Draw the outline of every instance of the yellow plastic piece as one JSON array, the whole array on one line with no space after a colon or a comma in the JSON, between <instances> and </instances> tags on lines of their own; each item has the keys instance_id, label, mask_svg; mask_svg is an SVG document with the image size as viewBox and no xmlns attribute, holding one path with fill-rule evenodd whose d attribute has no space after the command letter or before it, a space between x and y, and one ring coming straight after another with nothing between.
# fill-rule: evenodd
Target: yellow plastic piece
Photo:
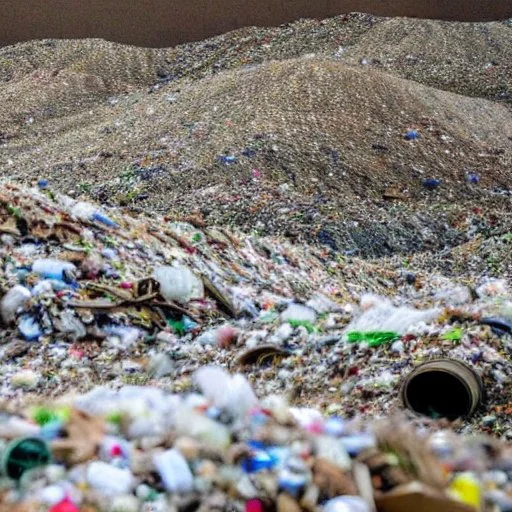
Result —
<instances>
[{"instance_id":1,"label":"yellow plastic piece","mask_svg":"<svg viewBox=\"0 0 512 512\"><path fill-rule=\"evenodd\" d=\"M465 472L455 476L450 485L449 490L451 495L455 497L460 501L468 505L475 507L476 510L480 510L481 506L482 496L481 485L480 483L473 473Z\"/></svg>"}]
</instances>

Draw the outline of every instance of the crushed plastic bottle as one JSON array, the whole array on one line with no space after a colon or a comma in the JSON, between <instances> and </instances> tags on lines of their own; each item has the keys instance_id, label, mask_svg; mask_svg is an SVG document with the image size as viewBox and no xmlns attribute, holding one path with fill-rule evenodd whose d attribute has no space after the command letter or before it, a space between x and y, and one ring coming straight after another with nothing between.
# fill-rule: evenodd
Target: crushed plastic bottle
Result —
<instances>
[{"instance_id":1,"label":"crushed plastic bottle","mask_svg":"<svg viewBox=\"0 0 512 512\"><path fill-rule=\"evenodd\" d=\"M355 496L340 496L332 499L326 502L323 506L323 512L372 512L369 506L361 497Z\"/></svg>"},{"instance_id":2,"label":"crushed plastic bottle","mask_svg":"<svg viewBox=\"0 0 512 512\"><path fill-rule=\"evenodd\" d=\"M474 173L468 173L466 177L466 181L471 184L477 184L480 182L480 178L478 174Z\"/></svg>"},{"instance_id":3,"label":"crushed plastic bottle","mask_svg":"<svg viewBox=\"0 0 512 512\"><path fill-rule=\"evenodd\" d=\"M87 222L98 222L105 225L109 227L117 228L118 224L112 220L107 216L100 211L99 211L97 207L89 203L81 201L76 203L70 210L71 215L80 220Z\"/></svg>"},{"instance_id":4,"label":"crushed plastic bottle","mask_svg":"<svg viewBox=\"0 0 512 512\"><path fill-rule=\"evenodd\" d=\"M441 186L442 181L441 179L433 178L428 178L423 181L423 187L429 190L433 190Z\"/></svg>"},{"instance_id":5,"label":"crushed plastic bottle","mask_svg":"<svg viewBox=\"0 0 512 512\"><path fill-rule=\"evenodd\" d=\"M231 434L228 428L218 422L211 419L188 408L184 407L176 410L175 427L178 434L194 437L204 443L204 445L217 450L225 450L231 442Z\"/></svg>"},{"instance_id":6,"label":"crushed plastic bottle","mask_svg":"<svg viewBox=\"0 0 512 512\"><path fill-rule=\"evenodd\" d=\"M420 138L420 135L418 131L413 129L409 129L404 136L405 139L408 140L416 140Z\"/></svg>"},{"instance_id":7,"label":"crushed plastic bottle","mask_svg":"<svg viewBox=\"0 0 512 512\"><path fill-rule=\"evenodd\" d=\"M75 265L71 263L54 259L39 259L34 261L32 268L33 271L43 277L48 279L64 281L68 282L76 271Z\"/></svg>"},{"instance_id":8,"label":"crushed plastic bottle","mask_svg":"<svg viewBox=\"0 0 512 512\"><path fill-rule=\"evenodd\" d=\"M312 309L306 306L298 304L293 303L289 304L285 311L281 314L281 319L284 321L307 322L314 324L316 321L316 312Z\"/></svg>"},{"instance_id":9,"label":"crushed plastic bottle","mask_svg":"<svg viewBox=\"0 0 512 512\"><path fill-rule=\"evenodd\" d=\"M411 329L419 325L427 323L438 317L442 310L439 308L433 308L425 310L419 310L405 306L399 307L395 307L389 299L371 294L367 294L361 297L361 314L352 320L345 331L345 339L347 338L347 334L353 331L366 332L375 331L396 333L402 335L406 333Z\"/></svg>"},{"instance_id":10,"label":"crushed plastic bottle","mask_svg":"<svg viewBox=\"0 0 512 512\"><path fill-rule=\"evenodd\" d=\"M37 183L38 187L42 190L46 189L48 186L48 180L46 179L39 179Z\"/></svg>"},{"instance_id":11,"label":"crushed plastic bottle","mask_svg":"<svg viewBox=\"0 0 512 512\"><path fill-rule=\"evenodd\" d=\"M128 493L134 488L135 482L133 475L129 469L125 469L119 468L105 462L99 461L94 461L88 464L86 478L89 486L105 495L109 496Z\"/></svg>"}]
</instances>

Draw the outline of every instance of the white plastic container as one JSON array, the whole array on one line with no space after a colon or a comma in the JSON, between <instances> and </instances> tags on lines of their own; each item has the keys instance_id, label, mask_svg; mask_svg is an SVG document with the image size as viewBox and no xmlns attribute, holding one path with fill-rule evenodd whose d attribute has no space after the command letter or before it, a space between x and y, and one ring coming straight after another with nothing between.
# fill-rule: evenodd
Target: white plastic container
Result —
<instances>
[{"instance_id":1,"label":"white plastic container","mask_svg":"<svg viewBox=\"0 0 512 512\"><path fill-rule=\"evenodd\" d=\"M121 469L105 462L95 461L89 464L86 475L87 483L93 488L103 494L110 496L129 493L135 487L135 478L129 469Z\"/></svg>"},{"instance_id":2,"label":"white plastic container","mask_svg":"<svg viewBox=\"0 0 512 512\"><path fill-rule=\"evenodd\" d=\"M188 493L192 491L194 481L192 473L187 462L181 453L177 449L172 449L155 455L153 459L156 467L161 477L167 491L174 493Z\"/></svg>"}]
</instances>

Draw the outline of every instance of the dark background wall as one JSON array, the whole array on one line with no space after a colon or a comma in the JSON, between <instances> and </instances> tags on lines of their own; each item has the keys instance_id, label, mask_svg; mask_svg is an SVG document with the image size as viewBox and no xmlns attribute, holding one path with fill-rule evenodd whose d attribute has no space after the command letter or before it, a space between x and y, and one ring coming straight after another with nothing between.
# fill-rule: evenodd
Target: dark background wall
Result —
<instances>
[{"instance_id":1,"label":"dark background wall","mask_svg":"<svg viewBox=\"0 0 512 512\"><path fill-rule=\"evenodd\" d=\"M241 27L252 25L277 25L303 17L322 18L355 11L387 16L405 16L464 21L498 20L512 17L512 0L0 0L0 46L31 39L48 38L76 38L99 37L114 41L152 47L172 46L184 42L202 39Z\"/></svg>"}]
</instances>

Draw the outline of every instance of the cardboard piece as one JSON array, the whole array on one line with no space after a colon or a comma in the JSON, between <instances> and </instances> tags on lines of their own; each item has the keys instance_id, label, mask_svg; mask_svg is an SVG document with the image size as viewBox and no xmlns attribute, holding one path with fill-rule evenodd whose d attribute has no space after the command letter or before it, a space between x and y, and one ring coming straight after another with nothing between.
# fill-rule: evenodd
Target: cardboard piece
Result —
<instances>
[{"instance_id":1,"label":"cardboard piece","mask_svg":"<svg viewBox=\"0 0 512 512\"><path fill-rule=\"evenodd\" d=\"M410 484L404 485L397 488L390 492L376 498L377 512L478 512L477 509L461 502L455 501L444 495L418 482L413 482Z\"/></svg>"}]
</instances>

